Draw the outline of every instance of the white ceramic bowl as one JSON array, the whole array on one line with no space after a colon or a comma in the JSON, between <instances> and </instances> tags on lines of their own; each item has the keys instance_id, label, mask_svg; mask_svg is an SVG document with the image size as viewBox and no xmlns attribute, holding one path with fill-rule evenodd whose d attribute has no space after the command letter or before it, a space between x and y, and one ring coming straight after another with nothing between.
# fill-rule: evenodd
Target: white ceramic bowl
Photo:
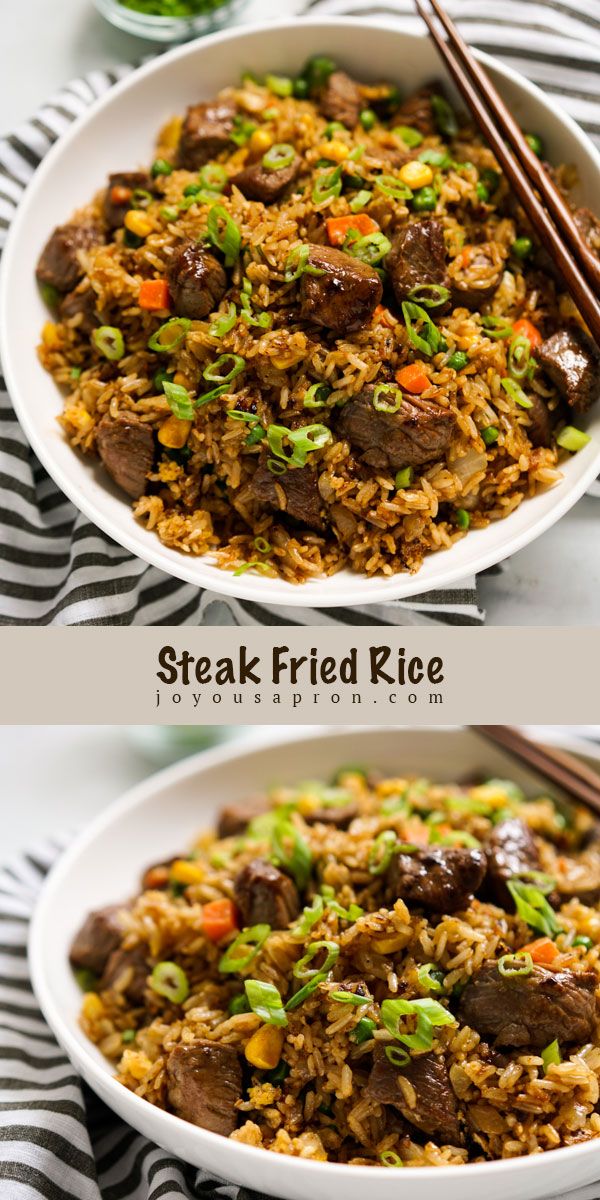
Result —
<instances>
[{"instance_id":1,"label":"white ceramic bowl","mask_svg":"<svg viewBox=\"0 0 600 1200\"><path fill-rule=\"evenodd\" d=\"M31 928L29 952L34 989L46 1019L74 1065L97 1094L130 1125L173 1154L220 1177L286 1200L330 1200L343 1195L345 1200L395 1200L402 1194L413 1200L430 1200L435 1193L449 1200L502 1200L528 1200L553 1195L600 1178L600 1147L596 1141L522 1159L450 1168L407 1168L399 1172L290 1158L224 1139L154 1107L116 1082L110 1066L79 1029L77 1018L82 997L68 964L68 949L74 933L87 911L133 894L143 868L192 842L197 832L210 825L221 806L275 783L291 784L306 776L306 762L315 777L327 777L348 760L442 780L460 780L479 770L514 779L527 790L539 791L539 782L497 750L487 748L473 733L454 729L349 729L295 735L286 731L284 741L262 744L257 748L219 749L185 761L136 787L98 819L65 854L46 882Z\"/></svg>"},{"instance_id":2,"label":"white ceramic bowl","mask_svg":"<svg viewBox=\"0 0 600 1200\"><path fill-rule=\"evenodd\" d=\"M155 134L169 116L237 79L243 70L297 72L312 53L328 53L358 77L397 80L406 93L442 70L428 38L405 34L385 24L344 18L302 20L211 35L159 57L116 86L59 141L38 170L17 214L4 256L0 311L2 315L1 353L8 384L20 420L34 450L57 484L87 517L124 547L167 573L212 591L276 605L331 606L377 603L439 587L486 568L526 545L566 512L600 471L600 405L586 423L595 440L564 465L564 481L556 488L525 503L507 519L470 534L447 551L428 556L419 574L368 578L347 571L299 586L248 572L239 577L215 567L209 558L186 556L162 545L156 536L134 521L128 500L112 486L105 473L72 451L55 420L63 405L54 382L38 363L36 348L42 323L48 317L34 280L36 260L51 230L102 186L109 172L151 161ZM600 155L574 123L522 77L488 57L480 56L520 124L543 135L550 160L576 163L581 181L581 195L593 207L600 192Z\"/></svg>"}]
</instances>

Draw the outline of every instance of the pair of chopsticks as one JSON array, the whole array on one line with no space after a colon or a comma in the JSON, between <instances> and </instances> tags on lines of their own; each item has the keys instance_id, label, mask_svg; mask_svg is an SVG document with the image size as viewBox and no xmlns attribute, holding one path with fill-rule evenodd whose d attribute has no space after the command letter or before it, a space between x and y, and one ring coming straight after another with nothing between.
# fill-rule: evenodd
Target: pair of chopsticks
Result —
<instances>
[{"instance_id":1,"label":"pair of chopsticks","mask_svg":"<svg viewBox=\"0 0 600 1200\"><path fill-rule=\"evenodd\" d=\"M471 725L471 729L486 739L508 751L534 770L552 781L573 799L578 801L593 812L596 816L600 816L600 776L595 771L566 752L535 742L514 727L499 725Z\"/></svg>"},{"instance_id":2,"label":"pair of chopsticks","mask_svg":"<svg viewBox=\"0 0 600 1200\"><path fill-rule=\"evenodd\" d=\"M535 154L487 75L475 58L438 0L430 0L431 6L447 34L445 39L421 0L415 0L416 7L455 83L524 209L539 239L563 277L567 287L596 343L600 346L600 262L577 227L569 206Z\"/></svg>"}]
</instances>

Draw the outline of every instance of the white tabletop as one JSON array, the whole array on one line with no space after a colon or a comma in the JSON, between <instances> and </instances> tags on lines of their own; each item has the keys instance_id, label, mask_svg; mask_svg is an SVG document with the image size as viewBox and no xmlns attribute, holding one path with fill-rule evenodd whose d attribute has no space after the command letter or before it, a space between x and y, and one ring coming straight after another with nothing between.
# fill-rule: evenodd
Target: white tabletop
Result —
<instances>
[{"instance_id":1,"label":"white tabletop","mask_svg":"<svg viewBox=\"0 0 600 1200\"><path fill-rule=\"evenodd\" d=\"M155 47L113 28L96 13L91 0L59 0L59 4L48 4L47 0L29 0L26 21L5 21L0 51L0 78L5 82L0 113L0 128L11 129L28 115L59 86L95 67L103 67L140 58ZM557 526L531 546L514 557L503 574L485 579L480 586L490 625L598 625L600 614L600 538L598 534L600 499L581 501ZM251 0L242 18L255 20L283 17L298 10L300 0Z\"/></svg>"}]
</instances>

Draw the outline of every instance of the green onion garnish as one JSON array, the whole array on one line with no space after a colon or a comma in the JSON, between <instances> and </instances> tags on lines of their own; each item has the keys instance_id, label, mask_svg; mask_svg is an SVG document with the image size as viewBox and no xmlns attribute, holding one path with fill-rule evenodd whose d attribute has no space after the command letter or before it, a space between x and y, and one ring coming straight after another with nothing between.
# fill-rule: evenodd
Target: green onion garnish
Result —
<instances>
[{"instance_id":1,"label":"green onion garnish","mask_svg":"<svg viewBox=\"0 0 600 1200\"><path fill-rule=\"evenodd\" d=\"M237 973L246 969L256 956L271 932L271 927L267 924L258 924L258 925L242 930L228 947L220 960L218 968L221 973Z\"/></svg>"},{"instance_id":2,"label":"green onion garnish","mask_svg":"<svg viewBox=\"0 0 600 1200\"><path fill-rule=\"evenodd\" d=\"M272 93L281 98L290 97L293 93L293 82L291 78L271 74L267 74L265 78L265 83L267 87Z\"/></svg>"},{"instance_id":3,"label":"green onion garnish","mask_svg":"<svg viewBox=\"0 0 600 1200\"><path fill-rule=\"evenodd\" d=\"M421 152L418 157L419 161L425 164L436 167L440 169L444 169L450 165L452 161L447 151L430 148Z\"/></svg>"},{"instance_id":4,"label":"green onion garnish","mask_svg":"<svg viewBox=\"0 0 600 1200\"><path fill-rule=\"evenodd\" d=\"M195 408L199 408L211 402L222 395L228 392L229 388L228 384L223 384L199 396L195 403Z\"/></svg>"},{"instance_id":5,"label":"green onion garnish","mask_svg":"<svg viewBox=\"0 0 600 1200\"><path fill-rule=\"evenodd\" d=\"M316 974L296 993L287 1002L285 1006L286 1011L291 1011L300 1005L309 996L316 990L319 985L327 979L327 974L321 971Z\"/></svg>"},{"instance_id":6,"label":"green onion garnish","mask_svg":"<svg viewBox=\"0 0 600 1200\"><path fill-rule=\"evenodd\" d=\"M292 145L285 143L276 143L263 155L262 164L265 169L271 171L276 171L288 167L293 161L295 157L295 150Z\"/></svg>"},{"instance_id":7,"label":"green onion garnish","mask_svg":"<svg viewBox=\"0 0 600 1200\"><path fill-rule=\"evenodd\" d=\"M123 1031L121 1036L123 1044L131 1044L135 1039L136 1035L136 1031L133 1029L127 1029Z\"/></svg>"},{"instance_id":8,"label":"green onion garnish","mask_svg":"<svg viewBox=\"0 0 600 1200\"><path fill-rule=\"evenodd\" d=\"M246 363L244 358L238 355L232 354L223 354L212 364L206 367L203 373L203 377L208 381L220 384L229 383L241 373L245 368ZM232 365L226 373L222 370L229 361Z\"/></svg>"},{"instance_id":9,"label":"green onion garnish","mask_svg":"<svg viewBox=\"0 0 600 1200\"><path fill-rule=\"evenodd\" d=\"M340 947L335 943L324 939L310 944L306 953L301 959L296 962L293 968L293 974L295 978L304 979L310 979L319 974L327 974L340 954ZM308 965L319 951L326 951L324 962L317 968L310 968Z\"/></svg>"},{"instance_id":10,"label":"green onion garnish","mask_svg":"<svg viewBox=\"0 0 600 1200\"><path fill-rule=\"evenodd\" d=\"M541 1056L543 1064L544 1073L547 1074L550 1066L560 1064L562 1060L558 1040L555 1039L541 1051Z\"/></svg>"},{"instance_id":11,"label":"green onion garnish","mask_svg":"<svg viewBox=\"0 0 600 1200\"><path fill-rule=\"evenodd\" d=\"M441 349L443 342L442 335L424 308L414 303L406 301L402 303L402 313L410 342L426 356L431 357ZM414 329L413 321L420 321L422 325L419 333Z\"/></svg>"},{"instance_id":12,"label":"green onion garnish","mask_svg":"<svg viewBox=\"0 0 600 1200\"><path fill-rule=\"evenodd\" d=\"M410 1061L410 1056L407 1051L398 1046L385 1046L385 1055L389 1062L394 1066L400 1068L405 1067Z\"/></svg>"},{"instance_id":13,"label":"green onion garnish","mask_svg":"<svg viewBox=\"0 0 600 1200\"><path fill-rule=\"evenodd\" d=\"M165 380L162 386L170 408L174 415L182 420L192 420L194 416L194 404L187 389L182 386L169 381Z\"/></svg>"},{"instance_id":14,"label":"green onion garnish","mask_svg":"<svg viewBox=\"0 0 600 1200\"><path fill-rule=\"evenodd\" d=\"M443 304L449 299L450 293L449 289L441 285L429 284L421 284L414 287L408 294L409 300L422 305L428 309L438 307Z\"/></svg>"},{"instance_id":15,"label":"green onion garnish","mask_svg":"<svg viewBox=\"0 0 600 1200\"><path fill-rule=\"evenodd\" d=\"M431 95L431 107L438 130L445 137L452 138L456 136L458 132L458 123L454 111L446 99L440 95Z\"/></svg>"},{"instance_id":16,"label":"green onion garnish","mask_svg":"<svg viewBox=\"0 0 600 1200\"><path fill-rule=\"evenodd\" d=\"M376 876L384 874L388 867L397 845L397 838L395 832L391 830L384 830L377 836L370 849L368 859L368 869L370 874Z\"/></svg>"},{"instance_id":17,"label":"green onion garnish","mask_svg":"<svg viewBox=\"0 0 600 1200\"><path fill-rule=\"evenodd\" d=\"M250 1006L246 994L242 993L235 996L230 1000L228 1007L228 1012L232 1015L239 1015L250 1011Z\"/></svg>"},{"instance_id":18,"label":"green onion garnish","mask_svg":"<svg viewBox=\"0 0 600 1200\"><path fill-rule=\"evenodd\" d=\"M377 1027L376 1022L370 1018L365 1017L360 1020L349 1035L350 1039L359 1045L371 1039L373 1032Z\"/></svg>"},{"instance_id":19,"label":"green onion garnish","mask_svg":"<svg viewBox=\"0 0 600 1200\"><path fill-rule=\"evenodd\" d=\"M373 407L378 411L388 413L394 413L398 411L402 404L403 400L403 395L401 389L395 385L391 384L382 383L376 385L373 392L372 401ZM390 396L389 401L381 398L386 395Z\"/></svg>"},{"instance_id":20,"label":"green onion garnish","mask_svg":"<svg viewBox=\"0 0 600 1200\"><path fill-rule=\"evenodd\" d=\"M221 205L214 205L208 214L207 231L209 239L225 256L225 264L231 267L238 257L241 246L241 234L238 226L230 217L226 209Z\"/></svg>"},{"instance_id":21,"label":"green onion garnish","mask_svg":"<svg viewBox=\"0 0 600 1200\"><path fill-rule=\"evenodd\" d=\"M394 128L391 132L395 135L399 136L409 148L415 148L421 144L423 140L423 135L417 130L408 126L401 125Z\"/></svg>"},{"instance_id":22,"label":"green onion garnish","mask_svg":"<svg viewBox=\"0 0 600 1200\"><path fill-rule=\"evenodd\" d=\"M380 1159L383 1165L388 1168L402 1168L404 1165L399 1155L395 1152L391 1150L387 1150L380 1153Z\"/></svg>"},{"instance_id":23,"label":"green onion garnish","mask_svg":"<svg viewBox=\"0 0 600 1200\"><path fill-rule=\"evenodd\" d=\"M330 998L339 1003L351 1005L357 1007L363 1006L369 1004L371 1000L370 996L363 997L355 993L344 991L336 991L330 993Z\"/></svg>"},{"instance_id":24,"label":"green onion garnish","mask_svg":"<svg viewBox=\"0 0 600 1200\"><path fill-rule=\"evenodd\" d=\"M300 918L293 927L291 931L292 936L297 937L305 937L322 916L325 908L325 902L323 896L317 894L313 899L311 905L304 908Z\"/></svg>"},{"instance_id":25,"label":"green onion garnish","mask_svg":"<svg viewBox=\"0 0 600 1200\"><path fill-rule=\"evenodd\" d=\"M209 191L222 192L228 180L228 174L224 167L217 163L208 163L201 168L198 176L201 187L208 189Z\"/></svg>"},{"instance_id":26,"label":"green onion garnish","mask_svg":"<svg viewBox=\"0 0 600 1200\"><path fill-rule=\"evenodd\" d=\"M214 337L220 338L229 332L235 326L237 319L237 307L231 300L228 306L228 312L218 317L211 325L209 331L210 335Z\"/></svg>"},{"instance_id":27,"label":"green onion garnish","mask_svg":"<svg viewBox=\"0 0 600 1200\"><path fill-rule=\"evenodd\" d=\"M325 56L313 56L308 61L302 73L301 78L305 81L310 92L317 90L323 86L327 81L332 73L336 70L336 65L333 60Z\"/></svg>"},{"instance_id":28,"label":"green onion garnish","mask_svg":"<svg viewBox=\"0 0 600 1200\"><path fill-rule=\"evenodd\" d=\"M525 377L528 370L531 353L531 345L528 338L520 335L512 338L509 344L508 353L508 369L510 374L513 378L518 380Z\"/></svg>"},{"instance_id":29,"label":"green onion garnish","mask_svg":"<svg viewBox=\"0 0 600 1200\"><path fill-rule=\"evenodd\" d=\"M566 450L572 452L576 452L584 448L591 440L589 435L573 426L567 425L561 431L556 438L557 445Z\"/></svg>"},{"instance_id":30,"label":"green onion garnish","mask_svg":"<svg viewBox=\"0 0 600 1200\"><path fill-rule=\"evenodd\" d=\"M554 938L561 930L553 910L540 889L521 880L512 879L507 882L507 887L514 901L517 913L523 921L546 936Z\"/></svg>"},{"instance_id":31,"label":"green onion garnish","mask_svg":"<svg viewBox=\"0 0 600 1200\"><path fill-rule=\"evenodd\" d=\"M394 199L403 200L411 199L413 196L413 192L411 188L401 180L386 174L374 177L375 187L385 195Z\"/></svg>"},{"instance_id":32,"label":"green onion garnish","mask_svg":"<svg viewBox=\"0 0 600 1200\"><path fill-rule=\"evenodd\" d=\"M384 1025L394 1038L416 1052L430 1050L433 1044L433 1027L456 1024L454 1016L438 1002L429 998L424 998L411 1001L398 998L391 1000L384 1000L381 1006L381 1017ZM403 1016L417 1016L416 1030L414 1034L405 1034L400 1032L400 1022Z\"/></svg>"},{"instance_id":33,"label":"green onion garnish","mask_svg":"<svg viewBox=\"0 0 600 1200\"><path fill-rule=\"evenodd\" d=\"M327 445L332 439L332 433L326 426L319 424L308 425L292 431L286 427L273 424L268 427L267 436L270 450L276 459L284 460L286 467L303 467L306 463L308 454ZM290 455L283 447L284 438L290 443L293 451Z\"/></svg>"},{"instance_id":34,"label":"green onion garnish","mask_svg":"<svg viewBox=\"0 0 600 1200\"><path fill-rule=\"evenodd\" d=\"M360 189L349 203L350 210L354 213L361 211L369 203L372 198L372 192L366 189Z\"/></svg>"},{"instance_id":35,"label":"green onion garnish","mask_svg":"<svg viewBox=\"0 0 600 1200\"><path fill-rule=\"evenodd\" d=\"M525 977L531 974L533 970L533 960L531 954L521 951L520 952L505 954L499 959L497 965L500 975L507 978L520 977Z\"/></svg>"},{"instance_id":36,"label":"green onion garnish","mask_svg":"<svg viewBox=\"0 0 600 1200\"><path fill-rule=\"evenodd\" d=\"M255 549L260 553L266 554L270 554L272 550L272 546L264 537L259 536L254 538L253 544Z\"/></svg>"},{"instance_id":37,"label":"green onion garnish","mask_svg":"<svg viewBox=\"0 0 600 1200\"><path fill-rule=\"evenodd\" d=\"M522 407L527 409L533 407L533 403L526 395L520 386L515 380L504 377L500 382L504 390L511 399Z\"/></svg>"},{"instance_id":38,"label":"green onion garnish","mask_svg":"<svg viewBox=\"0 0 600 1200\"><path fill-rule=\"evenodd\" d=\"M468 365L469 361L468 355L463 351L455 351L448 359L445 365L453 369L458 372Z\"/></svg>"},{"instance_id":39,"label":"green onion garnish","mask_svg":"<svg viewBox=\"0 0 600 1200\"><path fill-rule=\"evenodd\" d=\"M103 325L93 330L92 339L97 349L104 357L110 361L118 361L125 355L125 344L122 332L116 327L107 326Z\"/></svg>"},{"instance_id":40,"label":"green onion garnish","mask_svg":"<svg viewBox=\"0 0 600 1200\"><path fill-rule=\"evenodd\" d=\"M175 963L168 961L162 961L155 966L150 978L150 986L153 991L176 1004L183 1004L189 993L189 983L185 972Z\"/></svg>"},{"instance_id":41,"label":"green onion garnish","mask_svg":"<svg viewBox=\"0 0 600 1200\"><path fill-rule=\"evenodd\" d=\"M156 352L170 353L178 349L183 342L191 326L191 320L184 317L174 317L163 323L155 333L148 339L148 348Z\"/></svg>"},{"instance_id":42,"label":"green onion garnish","mask_svg":"<svg viewBox=\"0 0 600 1200\"><path fill-rule=\"evenodd\" d=\"M507 323L506 318L491 316L485 316L481 318L481 323L486 332L488 337L494 340L510 338L513 334L513 328L512 324Z\"/></svg>"},{"instance_id":43,"label":"green onion garnish","mask_svg":"<svg viewBox=\"0 0 600 1200\"><path fill-rule=\"evenodd\" d=\"M572 946L581 946L588 950L593 949L594 943L592 939L584 935L580 935L573 939Z\"/></svg>"},{"instance_id":44,"label":"green onion garnish","mask_svg":"<svg viewBox=\"0 0 600 1200\"><path fill-rule=\"evenodd\" d=\"M409 486L413 482L414 476L414 471L412 467L407 467L397 472L395 479L395 486L398 491Z\"/></svg>"},{"instance_id":45,"label":"green onion garnish","mask_svg":"<svg viewBox=\"0 0 600 1200\"><path fill-rule=\"evenodd\" d=\"M315 204L320 204L340 195L342 190L342 168L339 164L332 171L323 172L318 176L313 188L312 195L312 199Z\"/></svg>"},{"instance_id":46,"label":"green onion garnish","mask_svg":"<svg viewBox=\"0 0 600 1200\"><path fill-rule=\"evenodd\" d=\"M155 178L161 175L170 175L174 169L173 165L165 159L156 159L151 167L151 176Z\"/></svg>"},{"instance_id":47,"label":"green onion garnish","mask_svg":"<svg viewBox=\"0 0 600 1200\"><path fill-rule=\"evenodd\" d=\"M305 273L315 276L321 276L325 273L323 269L317 267L310 263L309 259L310 251L310 246L305 244L293 248L288 255L284 270L284 276L285 282L292 282Z\"/></svg>"},{"instance_id":48,"label":"green onion garnish","mask_svg":"<svg viewBox=\"0 0 600 1200\"><path fill-rule=\"evenodd\" d=\"M286 1026L288 1022L279 991L273 984L253 979L247 979L244 983L246 996L251 1009L266 1023L276 1026Z\"/></svg>"},{"instance_id":49,"label":"green onion garnish","mask_svg":"<svg viewBox=\"0 0 600 1200\"><path fill-rule=\"evenodd\" d=\"M444 989L444 974L434 963L430 962L419 966L417 973L418 981L421 987L425 988L428 992L441 993Z\"/></svg>"},{"instance_id":50,"label":"green onion garnish","mask_svg":"<svg viewBox=\"0 0 600 1200\"><path fill-rule=\"evenodd\" d=\"M377 117L374 111L370 109L365 109L359 113L359 121L365 131L369 131L374 127L377 122Z\"/></svg>"},{"instance_id":51,"label":"green onion garnish","mask_svg":"<svg viewBox=\"0 0 600 1200\"><path fill-rule=\"evenodd\" d=\"M347 247L349 253L361 261L370 265L376 265L391 251L391 243L387 237L378 231L351 240Z\"/></svg>"},{"instance_id":52,"label":"green onion garnish","mask_svg":"<svg viewBox=\"0 0 600 1200\"><path fill-rule=\"evenodd\" d=\"M277 815L273 828L271 840L274 857L279 865L283 867L292 874L299 890L303 890L309 881L312 868L312 855L308 845L284 811L281 815Z\"/></svg>"},{"instance_id":53,"label":"green onion garnish","mask_svg":"<svg viewBox=\"0 0 600 1200\"><path fill-rule=\"evenodd\" d=\"M328 397L330 396L332 389L328 384L320 383L315 383L308 388L304 396L303 403L303 408L313 408L313 409L326 407Z\"/></svg>"},{"instance_id":54,"label":"green onion garnish","mask_svg":"<svg viewBox=\"0 0 600 1200\"><path fill-rule=\"evenodd\" d=\"M239 147L244 146L249 140L252 134L257 127L255 122L247 119L239 115L234 118L233 125L233 129L229 136L231 141Z\"/></svg>"}]
</instances>

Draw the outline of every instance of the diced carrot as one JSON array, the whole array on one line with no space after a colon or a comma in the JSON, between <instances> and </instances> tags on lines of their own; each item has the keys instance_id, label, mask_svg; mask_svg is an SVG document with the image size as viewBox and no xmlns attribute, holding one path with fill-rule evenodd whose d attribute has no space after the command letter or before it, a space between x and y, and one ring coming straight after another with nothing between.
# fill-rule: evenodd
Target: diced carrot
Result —
<instances>
[{"instance_id":1,"label":"diced carrot","mask_svg":"<svg viewBox=\"0 0 600 1200\"><path fill-rule=\"evenodd\" d=\"M462 250L458 256L461 268L464 269L468 266L471 258L473 247L467 244Z\"/></svg>"},{"instance_id":2,"label":"diced carrot","mask_svg":"<svg viewBox=\"0 0 600 1200\"><path fill-rule=\"evenodd\" d=\"M560 953L554 942L547 937L535 940L522 948L522 952L529 952L534 963L550 965Z\"/></svg>"},{"instance_id":3,"label":"diced carrot","mask_svg":"<svg viewBox=\"0 0 600 1200\"><path fill-rule=\"evenodd\" d=\"M169 881L169 868L165 865L159 865L149 869L144 876L144 887L149 890L160 889L166 887Z\"/></svg>"},{"instance_id":4,"label":"diced carrot","mask_svg":"<svg viewBox=\"0 0 600 1200\"><path fill-rule=\"evenodd\" d=\"M236 907L230 899L221 899L207 903L203 909L203 931L206 937L211 941L217 942L239 927Z\"/></svg>"},{"instance_id":5,"label":"diced carrot","mask_svg":"<svg viewBox=\"0 0 600 1200\"><path fill-rule=\"evenodd\" d=\"M430 381L424 371L421 363L417 361L413 363L405 365L396 372L396 379L400 386L410 392L419 394L430 386Z\"/></svg>"},{"instance_id":6,"label":"diced carrot","mask_svg":"<svg viewBox=\"0 0 600 1200\"><path fill-rule=\"evenodd\" d=\"M541 345L543 338L540 332L535 325L526 318L522 318L515 322L513 326L514 333L525 337L529 342L532 350L536 349Z\"/></svg>"},{"instance_id":7,"label":"diced carrot","mask_svg":"<svg viewBox=\"0 0 600 1200\"><path fill-rule=\"evenodd\" d=\"M138 303L141 308L149 310L163 310L169 308L169 291L167 281L163 279L143 280L139 290Z\"/></svg>"},{"instance_id":8,"label":"diced carrot","mask_svg":"<svg viewBox=\"0 0 600 1200\"><path fill-rule=\"evenodd\" d=\"M110 195L111 202L117 205L126 204L132 199L132 189L122 185L116 185L111 188Z\"/></svg>"},{"instance_id":9,"label":"diced carrot","mask_svg":"<svg viewBox=\"0 0 600 1200\"><path fill-rule=\"evenodd\" d=\"M338 246L343 245L349 230L355 230L363 237L378 230L378 224L365 213L327 219L326 224L327 234L331 245Z\"/></svg>"},{"instance_id":10,"label":"diced carrot","mask_svg":"<svg viewBox=\"0 0 600 1200\"><path fill-rule=\"evenodd\" d=\"M390 328L394 326L397 322L388 308L381 304L378 304L373 312L375 322L383 324Z\"/></svg>"}]
</instances>

